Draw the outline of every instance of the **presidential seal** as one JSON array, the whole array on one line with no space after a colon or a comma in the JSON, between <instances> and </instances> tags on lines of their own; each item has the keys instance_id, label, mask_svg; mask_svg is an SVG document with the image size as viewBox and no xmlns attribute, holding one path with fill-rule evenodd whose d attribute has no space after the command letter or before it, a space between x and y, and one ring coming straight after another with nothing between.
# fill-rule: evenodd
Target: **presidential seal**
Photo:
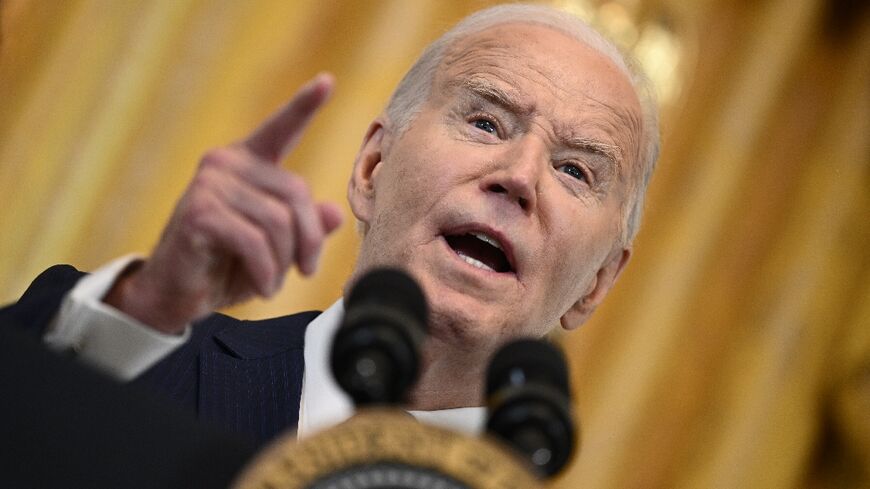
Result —
<instances>
[{"instance_id":1,"label":"presidential seal","mask_svg":"<svg viewBox=\"0 0 870 489\"><path fill-rule=\"evenodd\" d=\"M279 439L272 444L245 469L232 487L236 489L536 489L542 486L525 461L511 452L493 438L476 438L420 423L405 413L383 410L373 410L360 413L348 421L300 443L291 434Z\"/></svg>"}]
</instances>

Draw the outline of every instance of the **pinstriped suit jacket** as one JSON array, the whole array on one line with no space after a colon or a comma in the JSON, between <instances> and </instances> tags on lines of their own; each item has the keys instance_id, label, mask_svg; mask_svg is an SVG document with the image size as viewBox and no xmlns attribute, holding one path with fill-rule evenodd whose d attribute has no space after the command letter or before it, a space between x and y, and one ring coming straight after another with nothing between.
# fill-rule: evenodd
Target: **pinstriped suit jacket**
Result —
<instances>
[{"instance_id":1,"label":"pinstriped suit jacket","mask_svg":"<svg viewBox=\"0 0 870 489\"><path fill-rule=\"evenodd\" d=\"M251 439L259 444L265 443L283 430L297 428L304 364L303 348L305 328L320 312L311 311L262 321L242 321L220 314L213 314L195 324L191 340L136 379L131 384L153 392L186 409L196 412L199 417L235 434ZM0 322L21 325L32 333L41 336L56 312L64 296L84 274L69 265L58 265L48 269L37 277L18 302L0 311Z\"/></svg>"}]
</instances>

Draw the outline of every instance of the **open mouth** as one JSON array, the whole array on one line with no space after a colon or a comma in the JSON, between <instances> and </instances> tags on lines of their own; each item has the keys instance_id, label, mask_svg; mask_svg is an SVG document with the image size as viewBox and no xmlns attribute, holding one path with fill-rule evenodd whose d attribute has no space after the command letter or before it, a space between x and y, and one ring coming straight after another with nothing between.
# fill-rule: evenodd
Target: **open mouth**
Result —
<instances>
[{"instance_id":1,"label":"open mouth","mask_svg":"<svg viewBox=\"0 0 870 489\"><path fill-rule=\"evenodd\" d=\"M452 250L465 262L479 269L500 273L515 273L515 269L499 240L483 232L471 231L473 232L445 235L445 240Z\"/></svg>"}]
</instances>

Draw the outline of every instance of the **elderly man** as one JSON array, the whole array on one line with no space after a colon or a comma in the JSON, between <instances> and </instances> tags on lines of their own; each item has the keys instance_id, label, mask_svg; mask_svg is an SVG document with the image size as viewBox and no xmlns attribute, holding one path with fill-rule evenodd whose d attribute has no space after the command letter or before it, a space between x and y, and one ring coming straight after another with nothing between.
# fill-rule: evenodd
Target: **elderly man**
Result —
<instances>
[{"instance_id":1,"label":"elderly man","mask_svg":"<svg viewBox=\"0 0 870 489\"><path fill-rule=\"evenodd\" d=\"M386 109L367 129L348 184L348 200L364 236L351 283L370 268L385 265L403 267L420 282L431 304L431 336L424 345L422 374L406 406L418 417L473 431L480 425L483 371L494 350L512 337L544 335L558 323L567 330L581 325L606 295L627 262L657 150L655 114L641 77L631 70L615 48L578 19L545 7L514 5L491 8L472 15L430 45L397 88ZM161 392L225 427L265 441L287 427L308 433L348 417L352 408L335 386L326 368L328 345L344 309L341 300L322 314L306 313L248 324L212 312L217 308L276 292L290 266L313 274L322 242L342 221L337 207L313 201L303 180L280 168L278 164L299 138L305 125L330 94L333 79L322 74L303 87L288 105L243 141L208 152L177 206L155 250L146 260L122 259L85 278L71 267L55 267L41 275L20 301L5 312L43 332L45 341L57 349L73 349L85 360L118 376Z\"/></svg>"}]
</instances>

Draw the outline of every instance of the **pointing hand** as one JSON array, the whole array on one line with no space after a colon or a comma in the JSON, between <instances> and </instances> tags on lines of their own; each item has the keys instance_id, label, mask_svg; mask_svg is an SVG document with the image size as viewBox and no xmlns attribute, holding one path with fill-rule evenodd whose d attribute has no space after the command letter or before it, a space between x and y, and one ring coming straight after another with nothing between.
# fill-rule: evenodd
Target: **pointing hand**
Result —
<instances>
[{"instance_id":1,"label":"pointing hand","mask_svg":"<svg viewBox=\"0 0 870 489\"><path fill-rule=\"evenodd\" d=\"M298 176L281 168L279 163L298 143L306 126L331 93L335 82L330 75L321 74L302 87L291 101L241 142L208 151L202 158L198 170L179 201L152 255L140 266L118 280L104 301L155 329L165 332L179 332L187 324L208 314L217 308L241 302L256 295L267 297L278 291L287 271L295 265L306 275L313 274L324 239L338 227L342 219L340 209L332 204L315 202L305 181Z\"/></svg>"}]
</instances>

